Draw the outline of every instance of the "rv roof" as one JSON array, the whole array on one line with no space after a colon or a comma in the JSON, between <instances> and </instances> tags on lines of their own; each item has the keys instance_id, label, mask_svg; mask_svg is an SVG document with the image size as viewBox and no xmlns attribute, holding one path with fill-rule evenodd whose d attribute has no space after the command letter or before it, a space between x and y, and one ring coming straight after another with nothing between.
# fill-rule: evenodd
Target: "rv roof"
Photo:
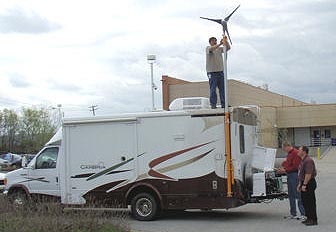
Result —
<instances>
[{"instance_id":1,"label":"rv roof","mask_svg":"<svg viewBox=\"0 0 336 232\"><path fill-rule=\"evenodd\" d=\"M64 119L63 123L64 125L71 124L95 123L112 122L128 122L135 121L141 118L163 117L178 116L203 116L210 115L208 116L220 115L224 115L224 109L220 108L215 109L203 109L191 110L169 111L157 111L151 112L131 113L119 114L107 116L86 117L76 118L70 118ZM229 109L233 117L232 118L233 120L244 124L255 125L256 116L254 112L249 109L245 107L230 107ZM241 120L243 116L244 120Z\"/></svg>"},{"instance_id":2,"label":"rv roof","mask_svg":"<svg viewBox=\"0 0 336 232\"><path fill-rule=\"evenodd\" d=\"M223 109L219 108L220 109L208 109L198 110L164 111L147 112L137 113L128 113L115 115L105 116L88 117L74 118L68 118L64 119L63 123L64 125L71 124L93 123L98 122L120 122L135 121L140 118L163 117L175 116L198 115L206 114L210 115L215 114L224 113Z\"/></svg>"}]
</instances>

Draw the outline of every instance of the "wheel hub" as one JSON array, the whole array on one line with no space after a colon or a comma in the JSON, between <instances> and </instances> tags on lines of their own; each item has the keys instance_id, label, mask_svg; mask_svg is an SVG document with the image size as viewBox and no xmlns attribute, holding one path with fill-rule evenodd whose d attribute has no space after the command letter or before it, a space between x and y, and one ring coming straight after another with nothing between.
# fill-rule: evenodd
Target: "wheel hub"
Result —
<instances>
[{"instance_id":1,"label":"wheel hub","mask_svg":"<svg viewBox=\"0 0 336 232\"><path fill-rule=\"evenodd\" d=\"M145 198L140 198L136 203L136 209L137 213L143 217L145 217L151 214L153 207L152 203L149 199Z\"/></svg>"}]
</instances>

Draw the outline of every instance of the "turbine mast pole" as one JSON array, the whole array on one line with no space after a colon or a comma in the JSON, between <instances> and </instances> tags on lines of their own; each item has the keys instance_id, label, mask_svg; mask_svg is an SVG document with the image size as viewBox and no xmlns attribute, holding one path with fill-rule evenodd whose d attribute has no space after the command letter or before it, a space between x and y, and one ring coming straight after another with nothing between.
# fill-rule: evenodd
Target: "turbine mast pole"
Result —
<instances>
[{"instance_id":1,"label":"turbine mast pole","mask_svg":"<svg viewBox=\"0 0 336 232\"><path fill-rule=\"evenodd\" d=\"M227 69L227 50L226 45L223 54L224 70L224 88L225 94L224 92L225 101L224 112L225 118L224 116L225 124L225 150L226 162L227 168L226 166L227 182L227 197L231 198L232 197L233 197L232 187L234 184L234 168L232 160L231 149L231 138L230 125L231 123L230 118L230 114L228 104L228 92ZM213 19L201 17L203 19L205 19L213 21L222 25L223 32L223 36L227 35L231 43L231 41L230 36L227 27L227 23L233 14L240 6L239 4L227 17L222 20L217 19Z\"/></svg>"}]
</instances>

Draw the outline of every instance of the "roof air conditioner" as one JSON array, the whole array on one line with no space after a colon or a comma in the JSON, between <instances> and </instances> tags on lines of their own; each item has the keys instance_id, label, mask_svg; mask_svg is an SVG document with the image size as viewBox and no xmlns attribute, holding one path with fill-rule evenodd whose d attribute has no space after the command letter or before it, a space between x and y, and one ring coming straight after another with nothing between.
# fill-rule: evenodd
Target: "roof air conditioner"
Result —
<instances>
[{"instance_id":1,"label":"roof air conditioner","mask_svg":"<svg viewBox=\"0 0 336 232\"><path fill-rule=\"evenodd\" d=\"M190 97L186 98L180 98L176 99L172 102L171 103L169 107L169 110L173 111L180 110L184 110L203 109L209 109L210 107L209 99L208 98L200 97Z\"/></svg>"}]
</instances>

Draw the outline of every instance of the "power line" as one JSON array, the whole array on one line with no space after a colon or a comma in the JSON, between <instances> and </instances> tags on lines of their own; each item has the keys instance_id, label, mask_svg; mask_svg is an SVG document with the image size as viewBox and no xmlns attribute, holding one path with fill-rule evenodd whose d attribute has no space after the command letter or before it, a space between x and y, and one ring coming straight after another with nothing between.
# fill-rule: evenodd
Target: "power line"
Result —
<instances>
[{"instance_id":1,"label":"power line","mask_svg":"<svg viewBox=\"0 0 336 232\"><path fill-rule=\"evenodd\" d=\"M88 111L92 111L93 115L94 117L95 115L95 111L98 109L98 105L92 105L87 108L91 109Z\"/></svg>"}]
</instances>

